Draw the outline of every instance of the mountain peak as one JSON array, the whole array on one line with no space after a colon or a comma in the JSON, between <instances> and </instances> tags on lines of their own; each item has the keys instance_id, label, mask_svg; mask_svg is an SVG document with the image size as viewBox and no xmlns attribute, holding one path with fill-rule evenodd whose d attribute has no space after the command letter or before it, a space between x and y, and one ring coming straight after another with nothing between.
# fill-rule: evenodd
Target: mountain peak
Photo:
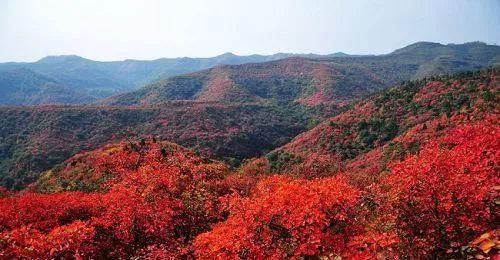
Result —
<instances>
[{"instance_id":1,"label":"mountain peak","mask_svg":"<svg viewBox=\"0 0 500 260\"><path fill-rule=\"evenodd\" d=\"M235 55L235 54L231 52L228 52L224 53L220 55L219 55L216 57L223 58L227 58L236 57L239 55Z\"/></svg>"},{"instance_id":2,"label":"mountain peak","mask_svg":"<svg viewBox=\"0 0 500 260\"><path fill-rule=\"evenodd\" d=\"M350 56L349 54L342 52L334 52L336 53L332 53L327 56L334 57L345 57Z\"/></svg>"},{"instance_id":3,"label":"mountain peak","mask_svg":"<svg viewBox=\"0 0 500 260\"><path fill-rule=\"evenodd\" d=\"M68 62L85 61L89 61L89 60L79 56L75 55L49 55L51 56L47 56L37 61L39 63L53 63Z\"/></svg>"},{"instance_id":4,"label":"mountain peak","mask_svg":"<svg viewBox=\"0 0 500 260\"><path fill-rule=\"evenodd\" d=\"M396 50L391 54L401 54L415 51L433 48L446 46L439 43L431 42L420 41L422 42L417 42L406 46L402 48Z\"/></svg>"}]
</instances>

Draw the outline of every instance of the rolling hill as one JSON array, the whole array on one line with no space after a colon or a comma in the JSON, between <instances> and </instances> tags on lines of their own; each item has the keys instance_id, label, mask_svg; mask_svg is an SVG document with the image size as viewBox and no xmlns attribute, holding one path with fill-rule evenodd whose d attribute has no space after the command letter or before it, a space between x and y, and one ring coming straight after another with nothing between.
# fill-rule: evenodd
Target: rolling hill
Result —
<instances>
[{"instance_id":1,"label":"rolling hill","mask_svg":"<svg viewBox=\"0 0 500 260\"><path fill-rule=\"evenodd\" d=\"M271 104L226 104L210 102L185 102L179 101L165 104L161 106L139 107L59 106L25 107L0 107L0 177L2 186L19 188L35 180L40 172L47 170L77 153L94 149L108 142L126 137L140 136L149 137L154 136L160 140L170 140L199 151L203 155L227 160L237 165L241 159L259 156L263 153L284 144L296 135L307 129L312 122L314 115L321 111L312 111L299 106L279 106Z\"/></svg>"},{"instance_id":2,"label":"rolling hill","mask_svg":"<svg viewBox=\"0 0 500 260\"><path fill-rule=\"evenodd\" d=\"M361 56L338 53L327 55L278 53L273 55L261 55L239 56L229 53L210 58L189 58L159 59L150 61L132 60L103 62L95 61L72 55L49 56L32 63L18 63L12 62L0 64L1 76L8 78L9 71L18 71L24 68L54 81L62 87L53 99L50 93L46 93L47 98L23 102L7 100L1 104L44 104L57 103L72 104L89 103L118 94L136 90L145 85L151 84L135 92L106 100L105 104L144 104L150 102L155 103L168 100L189 99L212 100L221 98L230 101L237 100L275 99L298 100L304 103L325 103L335 98L337 103L396 84L404 80L416 79L431 75L451 73L500 64L499 47L478 42L444 45L437 43L419 42L385 55L376 55ZM249 63L263 63L259 64L250 64L246 67L232 66L223 66L212 70L186 75L184 74L211 68L220 65L237 65ZM7 87L21 93L23 89L20 83L13 82ZM224 91L220 98L210 93ZM271 62L291 58L281 62Z\"/></svg>"},{"instance_id":3,"label":"rolling hill","mask_svg":"<svg viewBox=\"0 0 500 260\"><path fill-rule=\"evenodd\" d=\"M102 102L107 105L137 105L158 104L165 101L175 100L217 101L230 102L264 101L279 102L295 102L311 105L326 104L343 105L377 91L404 81L436 75L455 73L461 71L473 70L500 64L500 47L477 42L472 43L443 45L437 43L419 42L385 55L373 56L304 58L298 57L263 63L255 63L232 66L228 65L190 74L168 78L154 83L136 91L116 96Z\"/></svg>"},{"instance_id":4,"label":"rolling hill","mask_svg":"<svg viewBox=\"0 0 500 260\"><path fill-rule=\"evenodd\" d=\"M55 80L37 73L28 69L22 68L6 71L0 71L0 104L5 105L32 105L48 103L53 104L59 104L70 103L75 104L91 102L95 100L92 96L88 96L76 90L67 87Z\"/></svg>"},{"instance_id":5,"label":"rolling hill","mask_svg":"<svg viewBox=\"0 0 500 260\"><path fill-rule=\"evenodd\" d=\"M283 172L308 178L314 178L341 172L346 173L354 184L361 187L369 185L382 175L390 162L401 160L417 152L429 142L447 134L449 130L463 124L473 124L479 122L495 122L498 118L499 109L498 102L500 90L499 67L481 71L439 76L413 81L374 94L358 103L352 108L326 120L314 128L299 135L287 144L244 166L241 170L259 174L278 173Z\"/></svg>"},{"instance_id":6,"label":"rolling hill","mask_svg":"<svg viewBox=\"0 0 500 260\"><path fill-rule=\"evenodd\" d=\"M136 60L130 60L103 62L90 60L74 55L48 56L35 62L25 63L0 63L0 80L5 77L5 81L10 77L9 72L27 69L45 77L49 78L65 88L61 88L58 97L36 100L36 102L23 102L11 100L5 100L0 104L19 104L23 105L38 104L50 104L52 100L67 104L89 103L116 94L134 90L160 79L205 69L222 64L240 64L252 62L264 62L296 56L313 57L323 57L315 54L292 54L280 53L272 55L260 55L240 56L229 53L210 58L174 58L170 59L164 58L150 61ZM14 89L21 94L24 89L21 83L9 81L10 85L0 87ZM324 57L348 56L341 53L335 53ZM84 95L86 99L79 99L79 95ZM35 86L42 88L43 84ZM67 96L66 100L61 98Z\"/></svg>"}]
</instances>

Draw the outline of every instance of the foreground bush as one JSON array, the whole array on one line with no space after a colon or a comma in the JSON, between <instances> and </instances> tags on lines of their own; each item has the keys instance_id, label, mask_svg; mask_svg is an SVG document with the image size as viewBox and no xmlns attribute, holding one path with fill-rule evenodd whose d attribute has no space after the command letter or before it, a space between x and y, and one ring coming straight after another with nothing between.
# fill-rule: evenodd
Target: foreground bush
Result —
<instances>
[{"instance_id":1,"label":"foreground bush","mask_svg":"<svg viewBox=\"0 0 500 260\"><path fill-rule=\"evenodd\" d=\"M406 249L405 254L413 258L435 258L464 257L461 247L466 245L482 233L495 229L499 214L495 199L498 199L498 188L500 184L499 168L500 148L500 135L498 126L484 122L472 126L468 125L462 126L453 130L445 137L437 141L432 141L417 155L412 156L401 162L392 165L391 174L381 183L388 188L384 202L389 204L386 214L393 214L395 218L395 225L399 230Z\"/></svg>"},{"instance_id":2,"label":"foreground bush","mask_svg":"<svg viewBox=\"0 0 500 260\"><path fill-rule=\"evenodd\" d=\"M224 165L216 162L204 161L185 149L175 146L158 143L148 143L143 141L139 144L121 144L95 151L69 162L68 166L57 177L49 178L43 184L44 189L49 190L49 185L55 185L57 189L76 189L72 186L60 186L61 181L72 183L76 179L80 182L99 184L94 186L100 189L90 193L73 191L45 194L26 192L0 198L0 258L40 258L44 259L61 258L127 258L139 255L152 255L160 253L164 256L173 257L186 257L190 255L190 244L197 234L208 231L212 223L222 221L224 212L217 207L219 192L225 191L216 188L216 183L222 180L227 172ZM79 171L84 171L86 178L81 178Z\"/></svg>"},{"instance_id":3,"label":"foreground bush","mask_svg":"<svg viewBox=\"0 0 500 260\"><path fill-rule=\"evenodd\" d=\"M340 254L347 250L350 236L356 233L359 227L356 215L361 193L356 189L349 186L343 178L337 177L314 181L295 180L285 177L271 177L258 183L250 197L233 199L232 203L231 214L228 220L218 225L210 232L200 235L196 240L195 244L197 256L204 259L211 259L215 258L228 259L249 257L254 258L278 258L308 256L327 254Z\"/></svg>"}]
</instances>

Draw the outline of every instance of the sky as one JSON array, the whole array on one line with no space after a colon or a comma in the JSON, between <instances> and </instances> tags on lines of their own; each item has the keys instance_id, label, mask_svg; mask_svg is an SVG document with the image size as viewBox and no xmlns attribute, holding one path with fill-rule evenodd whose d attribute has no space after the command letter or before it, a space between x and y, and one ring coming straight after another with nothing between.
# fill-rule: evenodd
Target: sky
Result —
<instances>
[{"instance_id":1,"label":"sky","mask_svg":"<svg viewBox=\"0 0 500 260\"><path fill-rule=\"evenodd\" d=\"M0 0L0 62L13 61L34 61L48 55L60 55L73 54L96 60L153 59L164 57L211 57L227 52L232 52L239 55L260 54L271 54L279 52L328 54L341 51L351 54L384 54L418 41L428 41L444 43L459 43L477 41L500 45L500 0L192 0L20 0Z\"/></svg>"}]
</instances>

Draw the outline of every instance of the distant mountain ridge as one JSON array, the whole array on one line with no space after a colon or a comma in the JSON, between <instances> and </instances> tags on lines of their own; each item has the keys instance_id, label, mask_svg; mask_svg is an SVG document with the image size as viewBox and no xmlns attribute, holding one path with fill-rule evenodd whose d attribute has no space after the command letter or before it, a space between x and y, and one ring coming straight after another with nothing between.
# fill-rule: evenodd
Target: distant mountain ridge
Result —
<instances>
[{"instance_id":1,"label":"distant mountain ridge","mask_svg":"<svg viewBox=\"0 0 500 260\"><path fill-rule=\"evenodd\" d=\"M136 90L145 85L154 85L169 78L182 75L204 70L223 65L241 65L251 63L263 63L292 58L301 58L306 63L311 63L311 59L318 63L328 63L327 67L337 69L342 68L347 71L352 67L361 70L365 70L369 75L363 76L368 78L372 76L385 77L388 73L387 80L383 79L374 86L363 86L363 88L378 89L377 85L395 84L402 80L415 79L431 75L451 73L464 70L479 69L486 66L492 66L500 63L499 46L476 42L461 44L443 44L427 42L418 42L384 55L350 55L340 52L327 55L309 54L278 53L271 55L257 55L239 56L229 52L212 58L163 58L149 61L141 60L108 61L104 62L90 60L74 55L48 56L35 62L16 62L0 63L0 71L7 73L25 68L40 75L51 79L61 86L57 92L57 97L52 97L50 92L36 92L27 94L42 97L37 99L30 98L10 100L6 98L1 101L0 105L72 104L92 103L98 100L119 94ZM304 85L295 98L328 99L333 97L323 96L314 89ZM0 89L9 88L18 88L19 96L23 96L21 86L30 79L20 78L16 81L10 81L9 85L0 85ZM41 85L36 85L30 89L40 89ZM342 82L346 88L349 88L349 83ZM377 68L378 64L382 64L383 70ZM315 78L310 75L305 75L311 79ZM330 89L338 88L330 85ZM239 86L245 89L249 86ZM332 75L328 77L336 80Z\"/></svg>"},{"instance_id":2,"label":"distant mountain ridge","mask_svg":"<svg viewBox=\"0 0 500 260\"><path fill-rule=\"evenodd\" d=\"M0 104L15 105L34 105L44 103L84 103L93 101L92 97L78 91L69 88L61 84L57 81L53 79L37 73L29 69L23 68L4 71L0 71L0 99Z\"/></svg>"},{"instance_id":3,"label":"distant mountain ridge","mask_svg":"<svg viewBox=\"0 0 500 260\"><path fill-rule=\"evenodd\" d=\"M474 70L500 64L500 47L477 42L472 43L443 45L438 43L419 42L397 50L389 54L373 56L344 56L340 54L331 56L319 56L315 55L287 58L269 62L219 66L206 70L169 78L153 83L139 90L109 98L102 104L113 105L149 105L174 100L185 100L231 102L260 101L283 102L295 102L312 105L325 104L346 105L354 99L361 98L371 93L407 80L418 79L429 76L446 74L469 70Z\"/></svg>"},{"instance_id":4,"label":"distant mountain ridge","mask_svg":"<svg viewBox=\"0 0 500 260\"><path fill-rule=\"evenodd\" d=\"M230 53L226 53L212 58L163 58L155 60L140 60L108 61L104 62L87 59L74 55L47 56L35 62L16 62L0 63L0 71L5 73L22 69L28 69L40 75L51 78L60 85L65 87L61 96L68 96L68 99L47 97L39 99L38 103L30 99L10 101L5 99L0 104L17 105L47 104L46 101L67 104L89 103L116 94L134 90L144 85L160 79L205 69L224 64L236 64L264 62L297 56L308 57L348 56L347 54L337 53L329 55L299 54L280 53L272 55L258 55L240 56ZM24 80L20 78L19 82L11 82L9 86L0 85L0 88L12 88L19 87ZM85 97L84 99L74 95L74 91ZM45 95L41 91L38 95Z\"/></svg>"}]
</instances>

